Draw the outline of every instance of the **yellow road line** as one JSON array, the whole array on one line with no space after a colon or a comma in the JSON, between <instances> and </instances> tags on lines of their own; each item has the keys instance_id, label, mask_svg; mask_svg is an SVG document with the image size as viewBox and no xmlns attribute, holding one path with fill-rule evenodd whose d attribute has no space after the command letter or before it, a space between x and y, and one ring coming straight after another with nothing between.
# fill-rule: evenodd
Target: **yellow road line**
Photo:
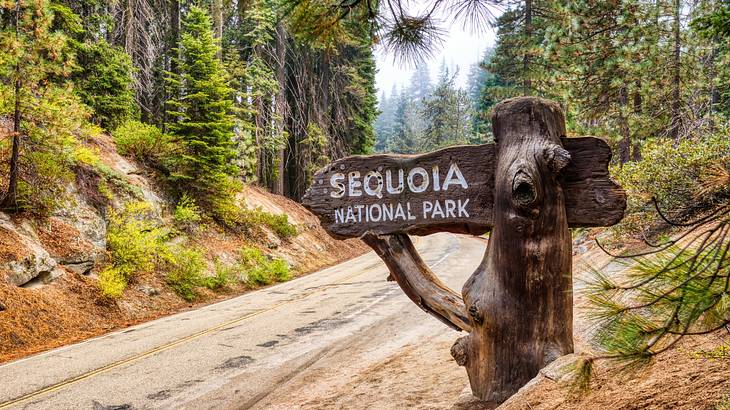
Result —
<instances>
[{"instance_id":1,"label":"yellow road line","mask_svg":"<svg viewBox=\"0 0 730 410\"><path fill-rule=\"evenodd\" d=\"M240 317L190 335L172 342L167 343L142 353L130 357L101 367L83 374L49 386L31 393L26 394L6 402L0 403L0 409L4 409L9 407L58 390L94 376L130 363L135 362L158 353L211 333L231 325L242 322L248 319L287 304L300 301L312 295L329 289L329 285L323 287L304 294L304 297L295 299L286 300L275 304L267 308L256 311ZM335 285L343 283L355 277L365 273L368 271L360 271L330 284Z\"/></svg>"}]
</instances>

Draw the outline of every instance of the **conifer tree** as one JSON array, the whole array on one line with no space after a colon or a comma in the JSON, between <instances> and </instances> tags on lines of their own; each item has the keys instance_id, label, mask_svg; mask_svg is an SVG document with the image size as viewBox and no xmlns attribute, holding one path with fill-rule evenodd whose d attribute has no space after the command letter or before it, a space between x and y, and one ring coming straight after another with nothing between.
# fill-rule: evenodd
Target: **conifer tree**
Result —
<instances>
[{"instance_id":1,"label":"conifer tree","mask_svg":"<svg viewBox=\"0 0 730 410\"><path fill-rule=\"evenodd\" d=\"M223 194L231 176L236 173L236 167L232 163L235 153L233 141L233 127L234 123L232 95L225 72L217 56L219 48L213 37L210 18L204 10L198 7L191 7L183 22L177 66L180 74L169 73L168 84L176 98L168 102L169 130L180 139L181 152L170 159L171 173L169 177L175 186L194 195L203 205L216 206L215 202Z\"/></svg>"},{"instance_id":2,"label":"conifer tree","mask_svg":"<svg viewBox=\"0 0 730 410\"><path fill-rule=\"evenodd\" d=\"M0 73L8 79L13 88L10 97L12 101L13 123L12 145L8 172L8 186L0 203L0 208L8 210L18 210L21 206L18 193L21 176L21 150L31 137L24 123L26 116L33 113L46 97L44 92L54 86L53 81L68 76L74 61L70 58L66 35L52 28L54 14L45 0L22 1L0 2L0 8L10 24L4 24L0 36Z\"/></svg>"},{"instance_id":3,"label":"conifer tree","mask_svg":"<svg viewBox=\"0 0 730 410\"><path fill-rule=\"evenodd\" d=\"M468 143L471 139L471 105L466 91L457 89L454 84L457 73L451 74L444 61L441 67L438 81L431 94L423 104L423 116L427 125L420 146L420 151L427 151L451 145Z\"/></svg>"}]
</instances>

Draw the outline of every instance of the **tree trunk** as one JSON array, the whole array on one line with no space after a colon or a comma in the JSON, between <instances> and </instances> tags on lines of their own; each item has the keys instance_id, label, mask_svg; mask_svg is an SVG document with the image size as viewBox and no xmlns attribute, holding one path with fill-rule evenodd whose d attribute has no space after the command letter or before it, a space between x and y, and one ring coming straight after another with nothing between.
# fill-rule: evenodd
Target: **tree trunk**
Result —
<instances>
[{"instance_id":1,"label":"tree trunk","mask_svg":"<svg viewBox=\"0 0 730 410\"><path fill-rule=\"evenodd\" d=\"M523 73L524 77L523 82L523 91L524 95L531 95L532 87L530 76L530 59L529 50L532 40L532 0L525 0L525 16L524 27L525 37L527 44L525 44L525 53L523 57Z\"/></svg>"},{"instance_id":2,"label":"tree trunk","mask_svg":"<svg viewBox=\"0 0 730 410\"><path fill-rule=\"evenodd\" d=\"M633 100L633 107L634 113L637 117L641 115L643 110L642 107L641 84L641 80L636 80L636 89L634 93ZM641 159L640 144L638 138L634 138L631 156L631 161L640 161Z\"/></svg>"},{"instance_id":3,"label":"tree trunk","mask_svg":"<svg viewBox=\"0 0 730 410\"><path fill-rule=\"evenodd\" d=\"M540 369L559 357L573 351L572 318L571 237L567 221L564 195L558 180L558 172L570 161L570 155L561 147L560 137L565 134L564 118L558 104L535 98L520 98L505 101L497 106L492 121L498 149L494 197L494 225L483 261L464 286L462 292L473 330L469 335L458 340L452 349L455 359L466 367L473 393L483 400L501 403L537 374Z\"/></svg>"},{"instance_id":4,"label":"tree trunk","mask_svg":"<svg viewBox=\"0 0 730 410\"><path fill-rule=\"evenodd\" d=\"M673 86L671 112L672 117L670 135L675 140L675 144L679 142L681 121L681 74L680 76L681 50L680 23L681 4L680 0L675 0L674 5L674 11L673 34L674 39L673 62L672 66L673 74Z\"/></svg>"},{"instance_id":5,"label":"tree trunk","mask_svg":"<svg viewBox=\"0 0 730 410\"><path fill-rule=\"evenodd\" d=\"M8 175L9 181L8 188L0 204L1 209L18 211L17 194L17 190L19 175L19 156L21 141L21 97L20 95L22 86L21 79L21 67L19 63L16 63L15 70L14 99L14 115L13 136L12 149ZM15 9L15 37L18 38L20 29L19 25L20 21L20 2L16 2Z\"/></svg>"},{"instance_id":6,"label":"tree trunk","mask_svg":"<svg viewBox=\"0 0 730 410\"><path fill-rule=\"evenodd\" d=\"M21 141L20 127L21 121L21 114L20 93L21 89L20 68L16 64L16 73L17 77L15 83L15 97L14 116L13 137L12 150L9 171L9 182L8 189L0 205L1 209L18 211L17 194L17 189L19 174L19 156Z\"/></svg>"},{"instance_id":7,"label":"tree trunk","mask_svg":"<svg viewBox=\"0 0 730 410\"><path fill-rule=\"evenodd\" d=\"M221 41L223 32L223 11L222 0L213 0L211 3L211 12L213 23L213 34L215 38ZM218 59L222 59L222 47L220 47L217 53Z\"/></svg>"},{"instance_id":8,"label":"tree trunk","mask_svg":"<svg viewBox=\"0 0 730 410\"><path fill-rule=\"evenodd\" d=\"M619 159L621 164L624 164L630 161L631 157L631 132L626 114L628 101L628 93L626 87L622 87L619 92L619 99L620 111L619 115L620 131L622 137L619 143Z\"/></svg>"},{"instance_id":9,"label":"tree trunk","mask_svg":"<svg viewBox=\"0 0 730 410\"><path fill-rule=\"evenodd\" d=\"M283 135L284 131L284 121L287 114L285 90L286 90L286 73L285 69L286 49L286 33L283 23L279 22L276 27L276 63L278 87L278 91L276 95L276 131L279 137ZM279 195L284 195L284 178L285 166L284 147L282 146L276 153L277 176L272 185L272 192Z\"/></svg>"}]
</instances>

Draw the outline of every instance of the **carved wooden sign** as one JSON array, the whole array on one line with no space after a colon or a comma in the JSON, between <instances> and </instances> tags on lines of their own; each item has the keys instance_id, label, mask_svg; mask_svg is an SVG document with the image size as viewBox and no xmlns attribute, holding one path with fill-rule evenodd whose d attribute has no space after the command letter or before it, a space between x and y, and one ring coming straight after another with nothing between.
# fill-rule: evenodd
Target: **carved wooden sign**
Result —
<instances>
[{"instance_id":1,"label":"carved wooden sign","mask_svg":"<svg viewBox=\"0 0 730 410\"><path fill-rule=\"evenodd\" d=\"M558 104L538 98L522 97L504 101L495 107L492 121L496 144L453 147L422 155L389 155L353 156L336 161L318 172L302 203L317 215L328 232L339 237L360 237L378 253L405 294L425 311L453 328L470 333L453 344L451 352L458 364L466 367L473 393L483 400L496 404L501 403L537 374L540 369L560 356L573 352L572 319L571 237L569 227L611 226L622 218L626 205L626 193L609 178L608 167L612 152L604 141L594 137L565 138L564 116ZM407 234L422 235L440 231L479 234L491 230L487 251L477 269L464 285L460 296L441 282L421 258Z\"/></svg>"},{"instance_id":2,"label":"carved wooden sign","mask_svg":"<svg viewBox=\"0 0 730 410\"><path fill-rule=\"evenodd\" d=\"M337 237L359 237L368 232L376 234L404 233L422 235L443 231L459 233L483 234L493 226L494 180L496 144L475 146L456 146L421 155L394 155L352 156L335 161L315 174L312 185L303 198L303 204L320 218L326 230ZM572 158L561 174L561 185L565 193L568 222L571 227L612 226L622 218L626 202L624 192L609 178L607 165L611 157L610 147L601 139L590 137L562 138L562 144Z\"/></svg>"}]
</instances>

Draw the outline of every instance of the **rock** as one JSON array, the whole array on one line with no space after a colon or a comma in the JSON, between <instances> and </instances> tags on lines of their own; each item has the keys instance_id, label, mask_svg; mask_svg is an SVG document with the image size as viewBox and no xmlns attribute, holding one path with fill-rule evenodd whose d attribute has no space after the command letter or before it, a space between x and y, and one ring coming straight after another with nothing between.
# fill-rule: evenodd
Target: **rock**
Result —
<instances>
[{"instance_id":1,"label":"rock","mask_svg":"<svg viewBox=\"0 0 730 410\"><path fill-rule=\"evenodd\" d=\"M0 312L5 311L7 309L5 305L0 301Z\"/></svg>"},{"instance_id":2,"label":"rock","mask_svg":"<svg viewBox=\"0 0 730 410\"><path fill-rule=\"evenodd\" d=\"M145 294L150 297L155 296L160 294L160 293L159 289L146 285L141 285L137 288Z\"/></svg>"},{"instance_id":3,"label":"rock","mask_svg":"<svg viewBox=\"0 0 730 410\"><path fill-rule=\"evenodd\" d=\"M36 230L38 239L43 246L57 262L72 271L81 274L88 275L97 263L105 258L106 254L102 249L98 248L81 233L76 227L60 218L52 217L43 222L39 222Z\"/></svg>"},{"instance_id":4,"label":"rock","mask_svg":"<svg viewBox=\"0 0 730 410\"><path fill-rule=\"evenodd\" d=\"M564 381L573 374L577 362L581 356L575 353L571 353L560 357L549 364L539 371L541 375L553 381L558 382Z\"/></svg>"},{"instance_id":5,"label":"rock","mask_svg":"<svg viewBox=\"0 0 730 410\"><path fill-rule=\"evenodd\" d=\"M0 221L0 278L4 273L5 281L13 285L18 286L24 285L35 278L44 274L48 274L56 268L57 263L41 245L28 236L21 234L12 222L4 221Z\"/></svg>"},{"instance_id":6,"label":"rock","mask_svg":"<svg viewBox=\"0 0 730 410\"><path fill-rule=\"evenodd\" d=\"M282 242L280 238L273 232L267 229L263 229L264 234L266 235L266 239L267 247L270 249L276 249L280 246Z\"/></svg>"},{"instance_id":7,"label":"rock","mask_svg":"<svg viewBox=\"0 0 730 410\"><path fill-rule=\"evenodd\" d=\"M20 285L20 287L33 289L42 287L54 281L58 278L62 276L65 272L62 268L56 266L52 271L46 272L42 272L37 276L24 284Z\"/></svg>"},{"instance_id":8,"label":"rock","mask_svg":"<svg viewBox=\"0 0 730 410\"><path fill-rule=\"evenodd\" d=\"M456 402L452 405L451 410L489 410L496 409L499 404L492 402L482 400L476 397L472 393L471 388L468 384L461 393Z\"/></svg>"},{"instance_id":9,"label":"rock","mask_svg":"<svg viewBox=\"0 0 730 410\"><path fill-rule=\"evenodd\" d=\"M102 249L106 249L106 222L102 216L95 208L88 204L81 194L75 188L70 187L68 192L73 200L61 207L56 211L55 216L76 228L81 234L83 239L90 241L96 247Z\"/></svg>"},{"instance_id":10,"label":"rock","mask_svg":"<svg viewBox=\"0 0 730 410\"><path fill-rule=\"evenodd\" d=\"M64 261L57 261L60 263L66 268L76 273L83 275L89 275L94 267L96 263L92 260L88 261L85 261L77 263L71 263Z\"/></svg>"}]
</instances>

